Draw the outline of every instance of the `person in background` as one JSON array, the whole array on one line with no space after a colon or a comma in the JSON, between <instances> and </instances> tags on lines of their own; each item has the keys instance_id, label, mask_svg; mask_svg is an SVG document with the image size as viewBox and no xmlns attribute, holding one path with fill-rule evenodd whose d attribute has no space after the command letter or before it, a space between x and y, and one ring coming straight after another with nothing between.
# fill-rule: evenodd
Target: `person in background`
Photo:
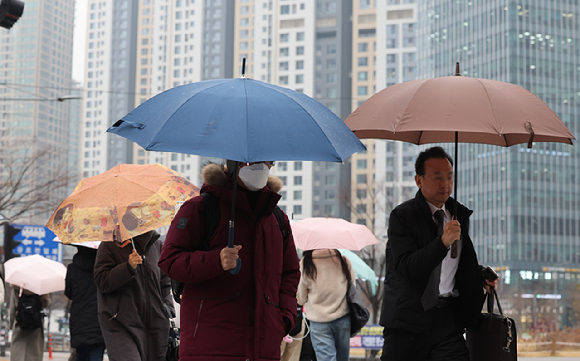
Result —
<instances>
[{"instance_id":1,"label":"person in background","mask_svg":"<svg viewBox=\"0 0 580 361\"><path fill-rule=\"evenodd\" d=\"M300 304L297 307L297 321L294 328L290 332L283 340L281 346L281 361L299 361L302 347L302 344L305 332L305 324L303 316L303 308Z\"/></svg>"},{"instance_id":2,"label":"person in background","mask_svg":"<svg viewBox=\"0 0 580 361\"><path fill-rule=\"evenodd\" d=\"M76 348L76 361L102 361L105 345L98 319L97 298L97 288L94 282L93 269L97 253L96 249L81 246L77 246L77 252L73 257L72 263L68 265L65 281L65 289L64 294L71 301L70 314L70 323L71 347Z\"/></svg>"},{"instance_id":3,"label":"person in background","mask_svg":"<svg viewBox=\"0 0 580 361\"><path fill-rule=\"evenodd\" d=\"M328 361L348 361L350 349L350 318L348 304L346 298L349 283L353 283L356 277L349 260L341 255L336 248L304 251L300 266L302 276L298 288L297 297L298 303L305 306L307 311L306 316L311 322L311 340L317 359Z\"/></svg>"},{"instance_id":4,"label":"person in background","mask_svg":"<svg viewBox=\"0 0 580 361\"><path fill-rule=\"evenodd\" d=\"M30 329L22 329L17 321L16 315L19 302L22 295L28 296L41 306L38 307L41 309L47 308L50 304L50 299L48 294L38 295L14 285L11 286L10 293L10 326L12 330L12 337L10 349L10 361L42 361L44 352L44 327L42 323L38 328Z\"/></svg>"},{"instance_id":5,"label":"person in background","mask_svg":"<svg viewBox=\"0 0 580 361\"><path fill-rule=\"evenodd\" d=\"M108 358L112 361L157 361L165 359L169 335L168 308L171 315L175 315L170 280L157 266L162 244L157 233L150 231L123 242L102 242L98 249L94 269L94 280L97 286L98 308L99 321L106 345Z\"/></svg>"}]
</instances>

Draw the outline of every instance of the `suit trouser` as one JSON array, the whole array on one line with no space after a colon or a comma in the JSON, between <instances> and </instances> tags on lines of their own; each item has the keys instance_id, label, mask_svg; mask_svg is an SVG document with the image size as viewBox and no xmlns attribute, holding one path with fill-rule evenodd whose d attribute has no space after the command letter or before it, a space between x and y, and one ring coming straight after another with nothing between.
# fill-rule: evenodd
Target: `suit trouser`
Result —
<instances>
[{"instance_id":1,"label":"suit trouser","mask_svg":"<svg viewBox=\"0 0 580 361\"><path fill-rule=\"evenodd\" d=\"M435 307L435 320L431 332L427 333L413 333L405 330L389 328L384 328L384 345L381 360L386 361L450 361L454 360L459 361L469 361L469 356L465 340L463 336L464 330L460 323L455 318L452 304L441 307Z\"/></svg>"}]
</instances>

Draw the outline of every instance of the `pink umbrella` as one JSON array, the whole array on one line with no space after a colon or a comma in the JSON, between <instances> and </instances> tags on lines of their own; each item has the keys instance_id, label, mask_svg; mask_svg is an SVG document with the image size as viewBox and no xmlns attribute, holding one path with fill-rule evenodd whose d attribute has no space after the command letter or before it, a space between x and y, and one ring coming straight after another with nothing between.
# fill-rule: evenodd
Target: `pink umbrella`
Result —
<instances>
[{"instance_id":1,"label":"pink umbrella","mask_svg":"<svg viewBox=\"0 0 580 361\"><path fill-rule=\"evenodd\" d=\"M377 244L378 241L372 232L364 225L355 224L338 218L307 218L303 220L292 224L292 232L295 243L297 247L303 250L328 249L337 249L360 250L368 245Z\"/></svg>"},{"instance_id":2,"label":"pink umbrella","mask_svg":"<svg viewBox=\"0 0 580 361\"><path fill-rule=\"evenodd\" d=\"M5 262L5 282L23 288L40 295L65 290L65 278L67 270L63 264L38 255L31 255L23 257L13 258Z\"/></svg>"}]
</instances>

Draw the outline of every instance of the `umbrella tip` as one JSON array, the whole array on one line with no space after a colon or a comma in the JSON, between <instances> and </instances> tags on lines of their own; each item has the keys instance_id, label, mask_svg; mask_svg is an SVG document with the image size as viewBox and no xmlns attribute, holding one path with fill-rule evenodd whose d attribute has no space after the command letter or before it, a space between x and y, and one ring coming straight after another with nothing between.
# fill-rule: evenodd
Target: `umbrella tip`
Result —
<instances>
[{"instance_id":1,"label":"umbrella tip","mask_svg":"<svg viewBox=\"0 0 580 361\"><path fill-rule=\"evenodd\" d=\"M455 76L461 76L459 62L456 62L456 69Z\"/></svg>"},{"instance_id":2,"label":"umbrella tip","mask_svg":"<svg viewBox=\"0 0 580 361\"><path fill-rule=\"evenodd\" d=\"M245 72L246 62L246 58L244 57L242 61L242 72L241 77L244 78L245 78Z\"/></svg>"}]
</instances>

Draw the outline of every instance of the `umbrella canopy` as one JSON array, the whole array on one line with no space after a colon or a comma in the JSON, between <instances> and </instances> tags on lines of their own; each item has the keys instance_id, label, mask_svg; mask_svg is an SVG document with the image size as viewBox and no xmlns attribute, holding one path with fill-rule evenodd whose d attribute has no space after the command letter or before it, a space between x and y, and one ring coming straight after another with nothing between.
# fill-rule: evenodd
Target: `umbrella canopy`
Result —
<instances>
[{"instance_id":1,"label":"umbrella canopy","mask_svg":"<svg viewBox=\"0 0 580 361\"><path fill-rule=\"evenodd\" d=\"M46 226L53 231L64 244L94 241L112 241L114 232L118 241L122 241L169 224L175 215L175 206L178 201L185 201L199 194L199 189L178 173L160 164L137 165L121 164L99 175L82 180L69 197L62 202L49 220Z\"/></svg>"},{"instance_id":2,"label":"umbrella canopy","mask_svg":"<svg viewBox=\"0 0 580 361\"><path fill-rule=\"evenodd\" d=\"M370 282L371 286L372 295L376 295L376 287L378 286L378 282L377 277L375 271L370 268L360 257L353 252L345 249L339 249L340 253L344 256L348 258L350 262L357 277L366 280Z\"/></svg>"},{"instance_id":3,"label":"umbrella canopy","mask_svg":"<svg viewBox=\"0 0 580 361\"><path fill-rule=\"evenodd\" d=\"M170 89L146 101L117 122L107 130L133 141L148 150L184 153L215 157L244 162L276 160L328 161L341 162L354 153L366 148L336 115L322 104L306 95L289 89L242 77L235 79L210 80L184 85Z\"/></svg>"},{"instance_id":4,"label":"umbrella canopy","mask_svg":"<svg viewBox=\"0 0 580 361\"><path fill-rule=\"evenodd\" d=\"M364 225L355 224L339 218L308 218L292 224L292 232L296 247L304 250L327 249L335 249L360 250L366 246L378 243L378 241L372 232Z\"/></svg>"},{"instance_id":5,"label":"umbrella canopy","mask_svg":"<svg viewBox=\"0 0 580 361\"><path fill-rule=\"evenodd\" d=\"M528 148L532 147L533 142L557 142L573 144L574 137L553 111L540 99L528 90L513 84L498 81L461 76L457 62L455 76L426 79L397 84L387 88L372 96L351 114L345 122L359 138L371 138L399 140L417 144L455 142L455 171L454 194L457 199L457 183L458 168L457 155L459 142L488 144L508 147L515 144L528 143Z\"/></svg>"},{"instance_id":6,"label":"umbrella canopy","mask_svg":"<svg viewBox=\"0 0 580 361\"><path fill-rule=\"evenodd\" d=\"M538 142L558 142L572 144L574 137L554 112L540 99L528 90L516 85L499 81L459 76L453 76L419 80L393 85L379 92L368 99L347 118L345 122L359 138L374 138L406 141L417 145L430 143L459 142L488 144L508 147L515 144Z\"/></svg>"},{"instance_id":7,"label":"umbrella canopy","mask_svg":"<svg viewBox=\"0 0 580 361\"><path fill-rule=\"evenodd\" d=\"M24 257L13 258L5 262L5 282L18 286L40 295L65 290L65 278L67 270L63 264L46 258L39 255L32 255Z\"/></svg>"}]
</instances>

